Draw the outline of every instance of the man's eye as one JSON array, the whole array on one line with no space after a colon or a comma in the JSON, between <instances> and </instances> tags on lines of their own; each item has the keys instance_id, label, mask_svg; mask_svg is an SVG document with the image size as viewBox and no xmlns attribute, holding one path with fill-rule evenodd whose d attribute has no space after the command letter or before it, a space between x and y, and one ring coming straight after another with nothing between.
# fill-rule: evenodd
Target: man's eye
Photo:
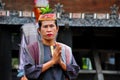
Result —
<instances>
[{"instance_id":1,"label":"man's eye","mask_svg":"<svg viewBox=\"0 0 120 80\"><path fill-rule=\"evenodd\" d=\"M48 26L53 27L55 26L52 24Z\"/></svg>"},{"instance_id":2,"label":"man's eye","mask_svg":"<svg viewBox=\"0 0 120 80\"><path fill-rule=\"evenodd\" d=\"M49 26L47 25L42 26L45 28L46 28Z\"/></svg>"}]
</instances>

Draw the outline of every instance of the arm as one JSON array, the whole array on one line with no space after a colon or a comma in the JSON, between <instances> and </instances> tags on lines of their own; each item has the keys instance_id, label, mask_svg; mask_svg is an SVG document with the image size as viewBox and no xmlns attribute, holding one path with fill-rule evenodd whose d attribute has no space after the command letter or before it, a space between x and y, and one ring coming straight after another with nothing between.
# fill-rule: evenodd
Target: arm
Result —
<instances>
[{"instance_id":1,"label":"arm","mask_svg":"<svg viewBox=\"0 0 120 80\"><path fill-rule=\"evenodd\" d=\"M24 25L21 27L21 33L22 33L22 36L21 36L20 53L19 53L20 55L19 55L19 69L18 69L18 74L17 74L17 77L22 77L23 76L23 78L21 78L23 80L24 79L25 80L25 70L24 69L25 62L24 59L25 59L25 51L24 51L25 49L24 49L28 44L37 40L36 34L37 35L37 30L36 30L37 29L38 25L35 25L34 23L28 23L23 25ZM31 36L31 34L30 34L31 32L28 31L31 31L35 33ZM28 28L30 28L28 29ZM33 36L33 35L35 35ZM35 36L35 37L34 36ZM32 38L31 38L32 37ZM34 37L34 38L33 38Z\"/></svg>"},{"instance_id":2,"label":"arm","mask_svg":"<svg viewBox=\"0 0 120 80\"><path fill-rule=\"evenodd\" d=\"M67 64L67 68L66 72L65 72L68 77L70 80L75 79L77 78L79 70L80 70L80 68L77 64L73 56L72 58L72 62L69 64Z\"/></svg>"},{"instance_id":3,"label":"arm","mask_svg":"<svg viewBox=\"0 0 120 80\"><path fill-rule=\"evenodd\" d=\"M67 69L67 67L65 63L60 59L59 62L59 64L64 71L68 70Z\"/></svg>"},{"instance_id":4,"label":"arm","mask_svg":"<svg viewBox=\"0 0 120 80\"><path fill-rule=\"evenodd\" d=\"M59 58L60 60L61 54L61 46L60 48L58 44L58 48L57 46L54 52L54 54L51 60L47 62L42 64L42 63L38 65L36 64L35 63L35 62L31 56L30 57L30 53L29 55L27 50L26 49L25 61L23 62L27 63L25 65L25 72L27 77L31 79L37 79L40 75L51 67L55 64L58 63ZM32 50L35 50L33 46L31 47L29 47L29 51L32 52L36 52Z\"/></svg>"},{"instance_id":5,"label":"arm","mask_svg":"<svg viewBox=\"0 0 120 80\"><path fill-rule=\"evenodd\" d=\"M66 63L62 62L65 64L66 64L66 71L64 71L66 76L71 80L71 79L75 79L77 76L80 69L80 68L77 64L75 60L73 54L72 56L72 51L70 47L66 46L65 47L65 52L66 56L65 54L66 58Z\"/></svg>"},{"instance_id":6,"label":"arm","mask_svg":"<svg viewBox=\"0 0 120 80\"><path fill-rule=\"evenodd\" d=\"M19 65L17 77L21 77L24 76L24 61L23 60L25 56L24 55L24 50L23 49L26 45L25 39L23 34L22 34L20 47L20 51L19 55L20 53L19 58Z\"/></svg>"},{"instance_id":7,"label":"arm","mask_svg":"<svg viewBox=\"0 0 120 80\"><path fill-rule=\"evenodd\" d=\"M60 59L61 55L61 46L58 44L56 44L56 48L55 49L51 60L44 64L43 65L42 72L46 71L48 69L53 66L53 65L58 63ZM62 63L61 62L61 64L62 64Z\"/></svg>"}]
</instances>

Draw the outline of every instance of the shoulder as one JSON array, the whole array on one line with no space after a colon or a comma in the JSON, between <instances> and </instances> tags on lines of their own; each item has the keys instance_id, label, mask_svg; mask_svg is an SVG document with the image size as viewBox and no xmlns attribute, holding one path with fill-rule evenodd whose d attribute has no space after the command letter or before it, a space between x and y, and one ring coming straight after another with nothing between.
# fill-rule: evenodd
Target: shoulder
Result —
<instances>
[{"instance_id":1,"label":"shoulder","mask_svg":"<svg viewBox=\"0 0 120 80\"><path fill-rule=\"evenodd\" d=\"M27 45L27 48L33 48L38 47L38 42L37 41L32 43L31 43Z\"/></svg>"},{"instance_id":2,"label":"shoulder","mask_svg":"<svg viewBox=\"0 0 120 80\"><path fill-rule=\"evenodd\" d=\"M38 27L38 24L36 23L26 23L22 25L23 30L24 28L28 28L29 26L29 28L34 27Z\"/></svg>"},{"instance_id":3,"label":"shoulder","mask_svg":"<svg viewBox=\"0 0 120 80\"><path fill-rule=\"evenodd\" d=\"M66 49L70 50L71 48L71 47L63 43L59 42L58 42L60 45Z\"/></svg>"},{"instance_id":4,"label":"shoulder","mask_svg":"<svg viewBox=\"0 0 120 80\"><path fill-rule=\"evenodd\" d=\"M26 35L31 33L31 34L35 33L36 34L37 33L37 29L38 27L37 23L25 23L27 24L23 24L21 28L22 30Z\"/></svg>"}]
</instances>

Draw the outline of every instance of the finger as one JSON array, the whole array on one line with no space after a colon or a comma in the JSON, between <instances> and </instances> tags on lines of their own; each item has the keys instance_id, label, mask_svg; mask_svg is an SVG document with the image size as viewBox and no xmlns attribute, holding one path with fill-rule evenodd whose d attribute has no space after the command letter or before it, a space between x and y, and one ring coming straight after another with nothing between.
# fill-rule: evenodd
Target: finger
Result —
<instances>
[{"instance_id":1,"label":"finger","mask_svg":"<svg viewBox=\"0 0 120 80\"><path fill-rule=\"evenodd\" d=\"M23 80L23 76L22 78L19 80Z\"/></svg>"},{"instance_id":2,"label":"finger","mask_svg":"<svg viewBox=\"0 0 120 80\"><path fill-rule=\"evenodd\" d=\"M26 76L25 76L21 78L23 79L21 80L28 80Z\"/></svg>"},{"instance_id":3,"label":"finger","mask_svg":"<svg viewBox=\"0 0 120 80\"><path fill-rule=\"evenodd\" d=\"M56 50L58 52L60 48L59 44L56 44L55 52Z\"/></svg>"},{"instance_id":4,"label":"finger","mask_svg":"<svg viewBox=\"0 0 120 80\"><path fill-rule=\"evenodd\" d=\"M56 45L58 51L61 50L61 45L59 44Z\"/></svg>"}]
</instances>

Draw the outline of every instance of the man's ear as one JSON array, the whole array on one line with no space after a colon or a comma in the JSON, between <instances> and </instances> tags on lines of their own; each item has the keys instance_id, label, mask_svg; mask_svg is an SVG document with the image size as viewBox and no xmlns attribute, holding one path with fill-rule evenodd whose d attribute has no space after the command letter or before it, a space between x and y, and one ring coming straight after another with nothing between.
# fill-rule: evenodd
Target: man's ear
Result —
<instances>
[{"instance_id":1,"label":"man's ear","mask_svg":"<svg viewBox=\"0 0 120 80\"><path fill-rule=\"evenodd\" d=\"M37 29L37 30L40 35L40 28Z\"/></svg>"},{"instance_id":2,"label":"man's ear","mask_svg":"<svg viewBox=\"0 0 120 80\"><path fill-rule=\"evenodd\" d=\"M57 33L59 30L59 26L57 26Z\"/></svg>"}]
</instances>

